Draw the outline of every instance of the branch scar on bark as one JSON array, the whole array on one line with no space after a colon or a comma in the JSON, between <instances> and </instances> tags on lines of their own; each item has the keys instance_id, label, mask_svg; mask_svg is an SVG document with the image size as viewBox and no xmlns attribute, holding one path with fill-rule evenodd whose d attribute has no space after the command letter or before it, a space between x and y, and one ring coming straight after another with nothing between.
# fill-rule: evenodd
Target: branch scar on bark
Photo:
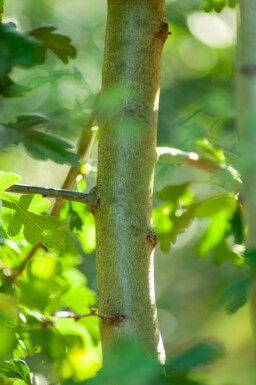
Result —
<instances>
[{"instance_id":1,"label":"branch scar on bark","mask_svg":"<svg viewBox=\"0 0 256 385\"><path fill-rule=\"evenodd\" d=\"M245 65L240 68L239 71L242 75L244 75L248 77L252 77L256 75L256 64L248 64L250 65Z\"/></svg>"},{"instance_id":2,"label":"branch scar on bark","mask_svg":"<svg viewBox=\"0 0 256 385\"><path fill-rule=\"evenodd\" d=\"M149 241L151 244L154 250L155 246L156 248L157 242L157 238L154 230L152 228L148 233L146 237L147 241Z\"/></svg>"},{"instance_id":3,"label":"branch scar on bark","mask_svg":"<svg viewBox=\"0 0 256 385\"><path fill-rule=\"evenodd\" d=\"M156 34L156 36L160 38L164 41L165 41L170 33L169 32L169 27L167 22L165 21L167 20L162 20L160 23L160 27Z\"/></svg>"},{"instance_id":4,"label":"branch scar on bark","mask_svg":"<svg viewBox=\"0 0 256 385\"><path fill-rule=\"evenodd\" d=\"M110 315L104 314L98 314L98 318L100 318L103 323L107 323L110 324L115 325L119 324L126 319L128 319L128 316L125 315L120 313L115 313L117 314L108 314Z\"/></svg>"}]
</instances>

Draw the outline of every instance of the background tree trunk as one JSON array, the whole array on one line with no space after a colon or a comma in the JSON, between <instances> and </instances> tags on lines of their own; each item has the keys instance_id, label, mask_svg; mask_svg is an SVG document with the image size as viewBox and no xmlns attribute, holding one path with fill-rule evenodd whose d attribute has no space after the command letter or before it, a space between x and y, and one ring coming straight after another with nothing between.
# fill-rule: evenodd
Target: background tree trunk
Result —
<instances>
[{"instance_id":1,"label":"background tree trunk","mask_svg":"<svg viewBox=\"0 0 256 385\"><path fill-rule=\"evenodd\" d=\"M100 329L103 349L103 356L113 343L123 338L131 338L147 346L151 352L163 360L164 354L157 322L154 288L153 254L156 243L156 237L151 225L151 206L154 166L156 159L156 135L161 55L164 42L168 34L168 25L165 18L164 0L108 0L108 8L101 99L99 103L99 142L97 191L98 203L95 209L97 261L97 280L99 304L99 313L113 316L113 320L101 321Z\"/></svg>"},{"instance_id":2,"label":"background tree trunk","mask_svg":"<svg viewBox=\"0 0 256 385\"><path fill-rule=\"evenodd\" d=\"M240 0L240 21L238 49L237 83L238 117L240 147L241 159L240 157L242 179L243 183L242 196L244 210L245 222L248 227L245 243L247 257L251 259L250 263L256 266L256 222L255 218L256 214L256 41L255 37L256 27L255 23L256 17L256 2L248 0ZM254 277L251 292L252 326L254 337L254 361L256 361L256 306L255 302L256 296L256 280Z\"/></svg>"}]
</instances>

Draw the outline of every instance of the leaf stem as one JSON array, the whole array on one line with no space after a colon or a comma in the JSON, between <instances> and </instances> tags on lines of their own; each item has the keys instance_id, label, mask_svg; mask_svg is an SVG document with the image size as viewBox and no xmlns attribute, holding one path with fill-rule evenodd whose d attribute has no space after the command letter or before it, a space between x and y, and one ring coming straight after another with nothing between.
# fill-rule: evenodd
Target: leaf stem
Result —
<instances>
[{"instance_id":1,"label":"leaf stem","mask_svg":"<svg viewBox=\"0 0 256 385\"><path fill-rule=\"evenodd\" d=\"M182 151L178 149L169 147L159 147L156 149L158 157L158 163L173 163L184 166L188 166L212 173L216 173L219 171L225 171L229 173L235 181L241 184L241 180L238 172L234 168L223 163L219 163L207 158L201 157L195 152L188 152Z\"/></svg>"}]
</instances>

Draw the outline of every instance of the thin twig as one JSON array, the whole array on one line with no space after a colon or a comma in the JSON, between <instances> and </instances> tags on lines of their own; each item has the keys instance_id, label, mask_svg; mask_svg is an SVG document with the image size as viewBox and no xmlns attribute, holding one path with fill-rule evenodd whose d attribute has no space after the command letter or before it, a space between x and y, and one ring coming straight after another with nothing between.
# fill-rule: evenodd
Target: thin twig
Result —
<instances>
[{"instance_id":1,"label":"thin twig","mask_svg":"<svg viewBox=\"0 0 256 385\"><path fill-rule=\"evenodd\" d=\"M25 269L27 265L27 264L33 256L38 249L42 247L42 244L40 243L36 244L38 245L33 246L33 247L19 266L15 269L9 277L10 282L13 283L17 280L17 279L22 273Z\"/></svg>"},{"instance_id":2,"label":"thin twig","mask_svg":"<svg viewBox=\"0 0 256 385\"><path fill-rule=\"evenodd\" d=\"M35 186L22 184L14 184L5 191L16 193L27 194L39 194L43 196L44 197L55 198L59 198L67 200L79 202L84 203L90 206L91 204L91 199L90 194L78 192L70 190L61 189Z\"/></svg>"},{"instance_id":3,"label":"thin twig","mask_svg":"<svg viewBox=\"0 0 256 385\"><path fill-rule=\"evenodd\" d=\"M219 171L225 171L229 173L235 181L241 184L241 180L239 174L234 168L223 163L218 163L207 158L200 157L197 153L191 152L185 152L175 148L167 147L159 147L157 149L158 161L166 163L174 163L180 165L193 167L198 169L212 173L216 173Z\"/></svg>"},{"instance_id":4,"label":"thin twig","mask_svg":"<svg viewBox=\"0 0 256 385\"><path fill-rule=\"evenodd\" d=\"M95 311L97 310L91 309L90 313L81 314L77 314L69 311L60 311L52 314L53 320L56 319L73 319L76 321L80 320L82 318L93 317L91 316L97 317L103 321L106 322L116 322L121 321L128 317L122 314L100 314Z\"/></svg>"}]
</instances>

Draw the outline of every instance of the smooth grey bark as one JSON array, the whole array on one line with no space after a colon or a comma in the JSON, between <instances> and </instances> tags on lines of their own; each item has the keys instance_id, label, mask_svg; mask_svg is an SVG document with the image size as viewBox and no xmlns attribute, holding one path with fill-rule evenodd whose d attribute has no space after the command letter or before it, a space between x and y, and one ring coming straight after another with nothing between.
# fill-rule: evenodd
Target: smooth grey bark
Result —
<instances>
[{"instance_id":1,"label":"smooth grey bark","mask_svg":"<svg viewBox=\"0 0 256 385\"><path fill-rule=\"evenodd\" d=\"M164 353L157 321L154 288L153 254L157 241L151 224L153 173L156 160L156 135L159 89L160 68L162 49L168 34L168 25L165 18L165 0L108 0L108 7L102 87L98 110L99 134L97 191L98 200L94 212L96 227L97 281L99 306L99 313L116 316L116 322L99 321L104 357L113 344L124 338L129 338L148 347L149 351L163 361Z\"/></svg>"}]
</instances>

